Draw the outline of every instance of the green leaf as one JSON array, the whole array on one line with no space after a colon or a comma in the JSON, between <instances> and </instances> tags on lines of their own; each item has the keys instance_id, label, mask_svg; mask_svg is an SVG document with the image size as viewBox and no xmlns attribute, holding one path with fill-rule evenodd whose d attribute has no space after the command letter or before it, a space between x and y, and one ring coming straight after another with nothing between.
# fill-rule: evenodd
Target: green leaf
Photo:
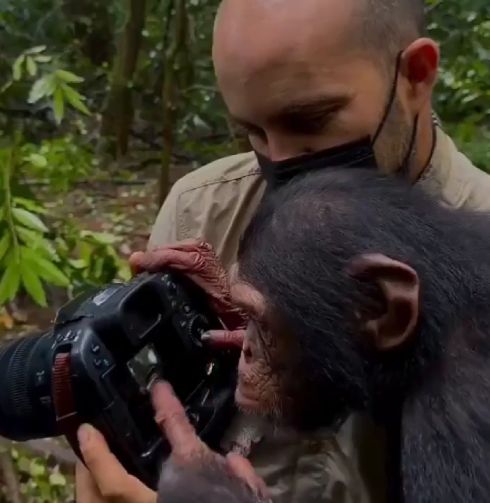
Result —
<instances>
[{"instance_id":1,"label":"green leaf","mask_svg":"<svg viewBox=\"0 0 490 503\"><path fill-rule=\"evenodd\" d=\"M64 287L69 286L69 280L61 270L52 262L46 259L40 255L27 248L23 250L23 254L26 260L31 263L40 277L52 284L57 286Z\"/></svg>"},{"instance_id":2,"label":"green leaf","mask_svg":"<svg viewBox=\"0 0 490 503\"><path fill-rule=\"evenodd\" d=\"M29 262L23 261L21 264L21 272L22 282L27 292L37 304L43 307L47 307L46 295L40 279L30 266Z\"/></svg>"},{"instance_id":3,"label":"green leaf","mask_svg":"<svg viewBox=\"0 0 490 503\"><path fill-rule=\"evenodd\" d=\"M26 51L25 50L25 54L30 54L28 55L34 54L38 54L46 50L47 47L44 45L40 45L42 46L36 46L31 48Z\"/></svg>"},{"instance_id":4,"label":"green leaf","mask_svg":"<svg viewBox=\"0 0 490 503\"><path fill-rule=\"evenodd\" d=\"M70 258L69 263L74 269L82 270L86 268L88 264L87 263L85 260L81 259L71 259Z\"/></svg>"},{"instance_id":5,"label":"green leaf","mask_svg":"<svg viewBox=\"0 0 490 503\"><path fill-rule=\"evenodd\" d=\"M38 231L43 233L49 231L45 225L39 217L33 213L21 208L13 208L12 211L13 216L16 221L24 226Z\"/></svg>"},{"instance_id":6,"label":"green leaf","mask_svg":"<svg viewBox=\"0 0 490 503\"><path fill-rule=\"evenodd\" d=\"M62 487L66 485L66 479L61 473L57 472L53 472L49 477L49 483L53 486L58 486Z\"/></svg>"},{"instance_id":7,"label":"green leaf","mask_svg":"<svg viewBox=\"0 0 490 503\"><path fill-rule=\"evenodd\" d=\"M11 244L11 238L10 233L6 232L5 232L3 236L0 240L0 260L2 260L5 256Z\"/></svg>"},{"instance_id":8,"label":"green leaf","mask_svg":"<svg viewBox=\"0 0 490 503\"><path fill-rule=\"evenodd\" d=\"M35 81L30 91L28 102L31 104L37 103L41 99L53 95L56 88L56 82L52 75L47 75Z\"/></svg>"},{"instance_id":9,"label":"green leaf","mask_svg":"<svg viewBox=\"0 0 490 503\"><path fill-rule=\"evenodd\" d=\"M40 206L35 200L19 197L18 196L13 198L14 204L17 205L23 206L27 210L41 214L47 214L47 210Z\"/></svg>"},{"instance_id":10,"label":"green leaf","mask_svg":"<svg viewBox=\"0 0 490 503\"><path fill-rule=\"evenodd\" d=\"M45 474L46 472L46 468L39 462L38 461L32 460L30 466L30 473L32 477L39 477Z\"/></svg>"},{"instance_id":11,"label":"green leaf","mask_svg":"<svg viewBox=\"0 0 490 503\"><path fill-rule=\"evenodd\" d=\"M108 245L113 245L118 241L118 237L112 234L108 233L100 232L86 231L82 231L81 234L82 239L91 239L99 244Z\"/></svg>"},{"instance_id":12,"label":"green leaf","mask_svg":"<svg viewBox=\"0 0 490 503\"><path fill-rule=\"evenodd\" d=\"M39 233L35 231L28 229L24 227L19 227L16 229L19 236L20 240L34 252L39 252L44 254L48 258L54 261L58 260L58 255L53 245Z\"/></svg>"},{"instance_id":13,"label":"green leaf","mask_svg":"<svg viewBox=\"0 0 490 503\"><path fill-rule=\"evenodd\" d=\"M64 70L59 69L55 72L58 78L63 81L67 83L80 83L84 81L84 79L83 78L78 76L71 72Z\"/></svg>"},{"instance_id":14,"label":"green leaf","mask_svg":"<svg viewBox=\"0 0 490 503\"><path fill-rule=\"evenodd\" d=\"M83 102L85 98L79 93L71 87L66 84L62 85L66 100L72 105L72 107L87 115L90 115L90 112L86 106Z\"/></svg>"},{"instance_id":15,"label":"green leaf","mask_svg":"<svg viewBox=\"0 0 490 503\"><path fill-rule=\"evenodd\" d=\"M20 457L20 458L18 461L18 467L20 471L26 473L30 473L30 465L31 463L29 459L24 457Z\"/></svg>"},{"instance_id":16,"label":"green leaf","mask_svg":"<svg viewBox=\"0 0 490 503\"><path fill-rule=\"evenodd\" d=\"M22 66L25 60L25 56L21 54L15 61L13 65L13 78L16 82L22 78Z\"/></svg>"},{"instance_id":17,"label":"green leaf","mask_svg":"<svg viewBox=\"0 0 490 503\"><path fill-rule=\"evenodd\" d=\"M0 281L0 305L6 304L4 303L9 300L13 300L19 289L20 283L20 270L18 265L16 261L12 259L9 263Z\"/></svg>"},{"instance_id":18,"label":"green leaf","mask_svg":"<svg viewBox=\"0 0 490 503\"><path fill-rule=\"evenodd\" d=\"M53 104L52 106L55 117L57 124L60 124L63 119L64 115L64 106L65 108L64 99L64 94L61 88L57 87L54 92L53 100Z\"/></svg>"},{"instance_id":19,"label":"green leaf","mask_svg":"<svg viewBox=\"0 0 490 503\"><path fill-rule=\"evenodd\" d=\"M36 75L37 71L37 64L32 57L27 57L26 60L26 64L27 70L30 76L34 77Z\"/></svg>"},{"instance_id":20,"label":"green leaf","mask_svg":"<svg viewBox=\"0 0 490 503\"><path fill-rule=\"evenodd\" d=\"M29 155L27 159L30 163L36 167L41 168L45 168L48 164L47 160L43 155L33 153Z\"/></svg>"},{"instance_id":21,"label":"green leaf","mask_svg":"<svg viewBox=\"0 0 490 503\"><path fill-rule=\"evenodd\" d=\"M52 57L51 56L43 55L37 55L33 58L39 63L47 63L51 61L52 59Z\"/></svg>"}]
</instances>

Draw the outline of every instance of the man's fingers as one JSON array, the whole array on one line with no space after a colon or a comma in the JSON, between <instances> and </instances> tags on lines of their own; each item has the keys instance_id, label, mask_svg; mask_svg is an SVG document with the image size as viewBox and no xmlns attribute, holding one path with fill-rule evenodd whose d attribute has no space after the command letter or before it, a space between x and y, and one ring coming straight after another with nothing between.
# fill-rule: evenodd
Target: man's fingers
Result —
<instances>
[{"instance_id":1,"label":"man's fingers","mask_svg":"<svg viewBox=\"0 0 490 503\"><path fill-rule=\"evenodd\" d=\"M242 349L243 343L245 336L245 330L237 330L233 331L225 330L211 330L202 335L202 340L214 347L222 349Z\"/></svg>"},{"instance_id":2,"label":"man's fingers","mask_svg":"<svg viewBox=\"0 0 490 503\"><path fill-rule=\"evenodd\" d=\"M198 437L193 427L188 419L183 406L179 400L175 395L171 386L165 382L156 382L152 389L152 397L155 414L155 419L161 430L169 442L172 449L172 455L178 462L194 462L209 452L204 443Z\"/></svg>"},{"instance_id":3,"label":"man's fingers","mask_svg":"<svg viewBox=\"0 0 490 503\"><path fill-rule=\"evenodd\" d=\"M156 500L156 494L133 476L129 475L128 473L109 449L104 438L96 429L89 425L82 425L78 432L78 436L80 448L84 461L103 499L119 503L154 503Z\"/></svg>"},{"instance_id":4,"label":"man's fingers","mask_svg":"<svg viewBox=\"0 0 490 503\"><path fill-rule=\"evenodd\" d=\"M252 491L262 500L269 500L270 495L266 485L262 478L258 476L250 462L244 457L236 453L230 453L226 456L226 460L228 468L233 475L245 482Z\"/></svg>"},{"instance_id":5,"label":"man's fingers","mask_svg":"<svg viewBox=\"0 0 490 503\"><path fill-rule=\"evenodd\" d=\"M75 495L77 503L105 503L95 482L91 474L83 464L79 461L77 461L75 471Z\"/></svg>"}]
</instances>

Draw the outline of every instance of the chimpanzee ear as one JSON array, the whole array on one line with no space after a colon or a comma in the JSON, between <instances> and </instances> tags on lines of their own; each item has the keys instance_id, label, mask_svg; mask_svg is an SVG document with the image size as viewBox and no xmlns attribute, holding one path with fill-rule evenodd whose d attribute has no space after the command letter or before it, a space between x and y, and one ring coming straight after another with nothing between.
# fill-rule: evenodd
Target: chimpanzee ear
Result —
<instances>
[{"instance_id":1,"label":"chimpanzee ear","mask_svg":"<svg viewBox=\"0 0 490 503\"><path fill-rule=\"evenodd\" d=\"M419 315L419 306L420 284L418 276L415 270L406 264L392 259L382 254L365 254L353 259L348 268L348 273L361 280L370 281L378 285L384 297L385 311L376 319L365 320L365 328L367 333L372 335L375 346L380 351L393 349L401 345L415 333Z\"/></svg>"}]
</instances>

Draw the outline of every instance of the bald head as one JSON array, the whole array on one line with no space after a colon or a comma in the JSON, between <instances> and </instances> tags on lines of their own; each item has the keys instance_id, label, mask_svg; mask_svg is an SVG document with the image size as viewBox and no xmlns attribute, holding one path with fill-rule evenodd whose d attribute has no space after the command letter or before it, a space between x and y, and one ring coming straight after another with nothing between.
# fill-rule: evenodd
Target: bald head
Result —
<instances>
[{"instance_id":1,"label":"bald head","mask_svg":"<svg viewBox=\"0 0 490 503\"><path fill-rule=\"evenodd\" d=\"M391 57L417 38L423 36L426 30L425 7L425 0L303 0L299 2L295 0L223 0L217 18L217 27L221 21L221 17L225 15L226 23L232 18L234 13L242 19L246 19L245 13L254 14L256 18L261 15L268 15L281 16L287 11L291 12L293 4L295 13L303 11L305 16L298 15L296 25L297 30L312 30L316 25L321 28L325 36L329 36L330 23L340 28L345 38L345 42L352 42L360 49L372 49L371 53L379 60L382 55ZM301 20L312 20L311 13L317 22L311 25L302 25Z\"/></svg>"},{"instance_id":2,"label":"bald head","mask_svg":"<svg viewBox=\"0 0 490 503\"><path fill-rule=\"evenodd\" d=\"M390 101L390 113L374 147L378 163L384 171L394 171L403 164L410 146L415 115L421 117L420 138L425 142L431 135L431 95L437 73L438 47L433 41L421 38L425 30L423 0L223 0L216 20L213 49L213 58L219 87L231 116L244 128L255 150L275 161L344 144L367 136L374 137ZM389 100L393 88L397 55L403 51L394 102ZM430 146L417 144L417 161L429 156Z\"/></svg>"}]
</instances>

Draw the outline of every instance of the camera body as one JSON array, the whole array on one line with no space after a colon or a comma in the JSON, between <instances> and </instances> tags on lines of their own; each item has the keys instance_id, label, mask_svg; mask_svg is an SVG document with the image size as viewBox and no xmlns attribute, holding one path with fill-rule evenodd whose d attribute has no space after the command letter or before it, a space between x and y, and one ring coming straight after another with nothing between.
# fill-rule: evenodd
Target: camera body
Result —
<instances>
[{"instance_id":1,"label":"camera body","mask_svg":"<svg viewBox=\"0 0 490 503\"><path fill-rule=\"evenodd\" d=\"M0 404L0 423L18 419L17 426L0 426L0 433L7 437L21 440L43 436L65 435L73 448L80 455L75 431L82 423L90 423L104 435L111 450L128 471L151 487L156 488L162 460L169 454L169 447L155 422L149 389L154 378L162 378L171 383L199 436L213 448L217 449L221 437L233 413L237 362L237 356L229 352L210 349L201 343L201 335L208 330L223 328L219 319L210 308L204 293L184 277L173 272L158 274L144 274L125 284L113 284L100 291L88 293L72 301L60 310L51 333L15 343L17 350L7 349L0 357L0 365L6 357L12 370L10 378L14 388Z\"/></svg>"}]
</instances>

